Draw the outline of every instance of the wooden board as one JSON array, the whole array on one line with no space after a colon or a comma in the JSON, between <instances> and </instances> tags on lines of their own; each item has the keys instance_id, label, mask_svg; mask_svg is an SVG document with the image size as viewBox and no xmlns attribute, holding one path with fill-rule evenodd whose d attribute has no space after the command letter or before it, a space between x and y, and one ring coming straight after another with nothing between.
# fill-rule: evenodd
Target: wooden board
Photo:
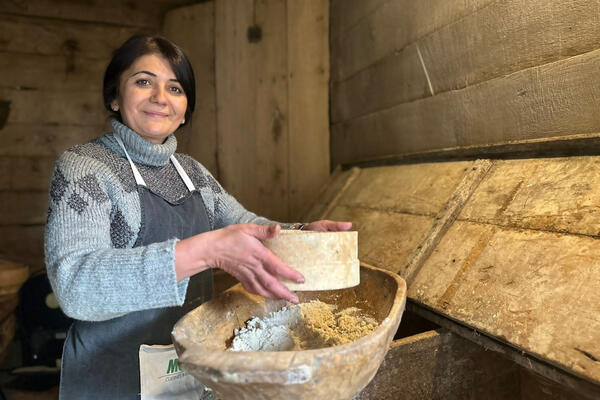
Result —
<instances>
[{"instance_id":1,"label":"wooden board","mask_svg":"<svg viewBox=\"0 0 600 400\"><path fill-rule=\"evenodd\" d=\"M360 21L368 16L384 3L390 0L331 0L331 38L335 39L345 33Z\"/></svg>"},{"instance_id":2,"label":"wooden board","mask_svg":"<svg viewBox=\"0 0 600 400\"><path fill-rule=\"evenodd\" d=\"M427 216L405 214L388 211L381 211L350 207L339 205L328 214L327 218L340 221L351 221L353 225L352 229L358 231L359 251L359 260L371 265L397 272L409 262L411 253L425 238L434 220L433 217Z\"/></svg>"},{"instance_id":3,"label":"wooden board","mask_svg":"<svg viewBox=\"0 0 600 400\"><path fill-rule=\"evenodd\" d=\"M288 142L289 205L287 219L297 220L306 213L321 188L327 181L330 173L329 122L329 7L329 0L306 0L302 2L287 0L287 30L288 116L287 120L289 137Z\"/></svg>"},{"instance_id":4,"label":"wooden board","mask_svg":"<svg viewBox=\"0 0 600 400\"><path fill-rule=\"evenodd\" d=\"M0 89L0 99L11 102L10 109L7 123L23 123L79 125L101 124L106 120L108 113L104 108L101 95L96 91L60 91Z\"/></svg>"},{"instance_id":5,"label":"wooden board","mask_svg":"<svg viewBox=\"0 0 600 400\"><path fill-rule=\"evenodd\" d=\"M67 125L52 123L9 123L2 130L3 144L0 148L0 155L6 157L6 156L39 157L55 157L61 154L69 148L77 144L85 143L110 131L107 122L101 121L101 123L94 125Z\"/></svg>"},{"instance_id":6,"label":"wooden board","mask_svg":"<svg viewBox=\"0 0 600 400\"><path fill-rule=\"evenodd\" d=\"M465 0L449 2L444 0L422 0L417 2L410 0L379 2L380 5L348 30L339 40L333 42L332 57L332 80L337 81L347 78L353 74L392 53L403 48L417 39L466 16L495 1L493 0ZM332 15L332 23L337 23L336 15ZM331 31L336 32L337 28L333 26Z\"/></svg>"},{"instance_id":7,"label":"wooden board","mask_svg":"<svg viewBox=\"0 0 600 400\"><path fill-rule=\"evenodd\" d=\"M10 89L64 91L88 91L100 94L102 90L102 79L106 65L98 60L81 57L33 55L28 54L0 53L0 70L11 78L0 83L1 88Z\"/></svg>"},{"instance_id":8,"label":"wooden board","mask_svg":"<svg viewBox=\"0 0 600 400\"><path fill-rule=\"evenodd\" d=\"M48 191L33 191L21 192L7 191L5 192L0 192L0 209L3 211L0 214L0 225L29 224L42 224L46 222L47 211L48 207Z\"/></svg>"},{"instance_id":9,"label":"wooden board","mask_svg":"<svg viewBox=\"0 0 600 400\"><path fill-rule=\"evenodd\" d=\"M600 15L597 11L600 3L596 1L568 1L551 4L542 0L525 2L518 0L512 0L493 3L451 24L446 25L375 62L345 80L334 84L332 96L332 120L343 121L417 99L474 85L487 80L505 76L520 70L575 56L600 48ZM430 91L424 69L425 67L432 86ZM423 59L422 65L417 49L417 45ZM386 41L388 37L378 37L379 41Z\"/></svg>"},{"instance_id":10,"label":"wooden board","mask_svg":"<svg viewBox=\"0 0 600 400\"><path fill-rule=\"evenodd\" d=\"M217 109L218 152L218 167L222 185L248 209L274 219L286 220L288 215L288 148L289 144L287 88L286 21L286 0L274 0L266 2L239 2L230 0L215 2ZM248 27L260 26L261 39L248 40Z\"/></svg>"},{"instance_id":11,"label":"wooden board","mask_svg":"<svg viewBox=\"0 0 600 400\"><path fill-rule=\"evenodd\" d=\"M458 162L410 164L395 166L367 168L360 170L360 174L339 200L338 204L348 206L372 209L375 201L378 210L418 215L434 216L439 212L454 192L464 176L474 164L472 161Z\"/></svg>"},{"instance_id":12,"label":"wooden board","mask_svg":"<svg viewBox=\"0 0 600 400\"><path fill-rule=\"evenodd\" d=\"M45 17L53 19L77 21L103 24L142 27L151 27L156 29L160 26L164 13L170 9L193 3L196 0L148 0L140 1L136 0L124 2L120 0L106 0L102 2L88 1L55 0L51 2L44 0L28 0L27 2L15 1L4 1L0 3L0 15L5 14L11 16L26 16Z\"/></svg>"},{"instance_id":13,"label":"wooden board","mask_svg":"<svg viewBox=\"0 0 600 400\"><path fill-rule=\"evenodd\" d=\"M0 51L11 54L17 58L23 56L31 55L50 56L71 56L76 59L83 57L89 59L95 59L95 62L106 67L114 49L135 33L153 33L151 28L142 29L123 26L86 23L59 19L37 18L31 15L13 16L0 13ZM119 17L115 8L109 9L107 5L102 8L111 12L115 18ZM86 14L94 14L88 2ZM76 7L75 3L71 1L69 9ZM3 2L0 9L7 5ZM98 76L101 83L102 76ZM60 6L55 10L60 11ZM33 2L28 1L28 5Z\"/></svg>"},{"instance_id":14,"label":"wooden board","mask_svg":"<svg viewBox=\"0 0 600 400\"><path fill-rule=\"evenodd\" d=\"M321 189L307 214L303 216L301 220L310 222L323 219L328 215L328 211L334 207L339 199L346 189L347 189L360 173L360 168L354 168L343 172L338 166L330 176L328 181Z\"/></svg>"},{"instance_id":15,"label":"wooden board","mask_svg":"<svg viewBox=\"0 0 600 400\"><path fill-rule=\"evenodd\" d=\"M8 259L29 266L31 274L41 269L45 268L43 257L44 251L44 225L40 224L36 225L0 225L0 238L3 238L0 242L0 258Z\"/></svg>"},{"instance_id":16,"label":"wooden board","mask_svg":"<svg viewBox=\"0 0 600 400\"><path fill-rule=\"evenodd\" d=\"M596 93L600 90L600 81L594 78L597 74L595 66L600 60L600 49L580 56L524 70L506 77L491 80L469 88L403 104L359 118L334 125L332 135L332 163L347 163L396 155L423 153L430 151L524 142L534 139L561 137L570 135L593 134L600 132L600 115L597 111Z\"/></svg>"},{"instance_id":17,"label":"wooden board","mask_svg":"<svg viewBox=\"0 0 600 400\"><path fill-rule=\"evenodd\" d=\"M219 174L217 160L216 98L215 77L215 1L203 3L171 10L164 16L163 34L168 38L182 47L194 69L196 84L196 105L191 124L181 129L177 135L179 152L187 153L199 161L219 180Z\"/></svg>"},{"instance_id":18,"label":"wooden board","mask_svg":"<svg viewBox=\"0 0 600 400\"><path fill-rule=\"evenodd\" d=\"M565 369L593 381L600 382L600 367L598 363L600 322L597 317L598 313L600 276L596 273L600 266L597 239L571 235L519 230L457 221L451 228L422 268L409 291L410 297L436 310L544 359L548 359Z\"/></svg>"},{"instance_id":19,"label":"wooden board","mask_svg":"<svg viewBox=\"0 0 600 400\"><path fill-rule=\"evenodd\" d=\"M379 400L444 399L503 399L510 400L520 398L519 377L519 368L509 361L470 342L444 330L430 331L394 341L376 375L366 388L357 396L357 400L375 399Z\"/></svg>"},{"instance_id":20,"label":"wooden board","mask_svg":"<svg viewBox=\"0 0 600 400\"><path fill-rule=\"evenodd\" d=\"M0 190L30 191L33 190L46 190L50 182L50 177L55 160L55 157L5 157L0 162Z\"/></svg>"}]
</instances>

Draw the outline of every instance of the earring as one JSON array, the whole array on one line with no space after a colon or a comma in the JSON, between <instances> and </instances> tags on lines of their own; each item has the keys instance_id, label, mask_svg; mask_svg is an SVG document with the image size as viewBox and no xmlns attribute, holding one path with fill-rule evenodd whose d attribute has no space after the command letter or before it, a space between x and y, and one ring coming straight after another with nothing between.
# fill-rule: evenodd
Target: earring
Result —
<instances>
[{"instance_id":1,"label":"earring","mask_svg":"<svg viewBox=\"0 0 600 400\"><path fill-rule=\"evenodd\" d=\"M184 124L185 123L185 119L184 117L181 124Z\"/></svg>"},{"instance_id":2,"label":"earring","mask_svg":"<svg viewBox=\"0 0 600 400\"><path fill-rule=\"evenodd\" d=\"M114 112L117 112L119 108L118 105L112 105L111 108Z\"/></svg>"}]
</instances>

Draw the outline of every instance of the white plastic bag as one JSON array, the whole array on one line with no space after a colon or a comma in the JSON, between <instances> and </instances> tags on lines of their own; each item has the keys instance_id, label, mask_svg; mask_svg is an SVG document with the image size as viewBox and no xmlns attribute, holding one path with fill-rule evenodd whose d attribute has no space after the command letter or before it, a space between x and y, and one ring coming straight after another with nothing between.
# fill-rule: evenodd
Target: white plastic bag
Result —
<instances>
[{"instance_id":1,"label":"white plastic bag","mask_svg":"<svg viewBox=\"0 0 600 400\"><path fill-rule=\"evenodd\" d=\"M199 400L218 399L213 393L192 376L180 370L178 363L178 358L173 345L141 345L139 351L141 394L141 400L169 400L173 399L182 400Z\"/></svg>"}]
</instances>

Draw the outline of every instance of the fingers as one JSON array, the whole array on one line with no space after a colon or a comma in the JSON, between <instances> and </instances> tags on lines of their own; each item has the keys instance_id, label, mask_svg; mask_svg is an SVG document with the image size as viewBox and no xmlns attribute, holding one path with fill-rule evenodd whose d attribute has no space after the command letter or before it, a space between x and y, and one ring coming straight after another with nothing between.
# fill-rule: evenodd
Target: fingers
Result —
<instances>
[{"instance_id":1,"label":"fingers","mask_svg":"<svg viewBox=\"0 0 600 400\"><path fill-rule=\"evenodd\" d=\"M299 302L298 297L272 275L263 270L253 269L249 269L243 272L238 279L246 290L251 293L257 294L263 297L276 300L283 299L296 304Z\"/></svg>"},{"instance_id":2,"label":"fingers","mask_svg":"<svg viewBox=\"0 0 600 400\"><path fill-rule=\"evenodd\" d=\"M248 228L248 233L255 237L257 239L262 241L263 240L270 239L274 237L279 233L281 229L279 225L262 225L246 224L247 230Z\"/></svg>"}]
</instances>

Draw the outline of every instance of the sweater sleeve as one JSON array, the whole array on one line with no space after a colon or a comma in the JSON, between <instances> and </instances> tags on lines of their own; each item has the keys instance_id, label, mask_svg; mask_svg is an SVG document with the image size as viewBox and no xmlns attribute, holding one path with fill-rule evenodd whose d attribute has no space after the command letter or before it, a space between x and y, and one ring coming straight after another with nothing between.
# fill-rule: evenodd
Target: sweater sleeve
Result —
<instances>
[{"instance_id":1,"label":"sweater sleeve","mask_svg":"<svg viewBox=\"0 0 600 400\"><path fill-rule=\"evenodd\" d=\"M289 229L294 223L285 223L274 221L256 214L244 208L233 196L229 194L213 176L202 164L194 160L194 167L199 173L198 183L208 209L209 215L212 219L214 229L218 229L230 225L235 224L250 223L262 225L279 224L284 229Z\"/></svg>"},{"instance_id":2,"label":"sweater sleeve","mask_svg":"<svg viewBox=\"0 0 600 400\"><path fill-rule=\"evenodd\" d=\"M188 280L177 282L174 265L176 239L150 245L133 248L140 225L139 197L136 191L127 193L116 176L101 162L67 151L57 161L53 171L50 190L48 218L45 235L45 257L48 276L55 294L65 314L79 320L97 321L109 319L134 311L163 307L181 305L185 298Z\"/></svg>"}]
</instances>

